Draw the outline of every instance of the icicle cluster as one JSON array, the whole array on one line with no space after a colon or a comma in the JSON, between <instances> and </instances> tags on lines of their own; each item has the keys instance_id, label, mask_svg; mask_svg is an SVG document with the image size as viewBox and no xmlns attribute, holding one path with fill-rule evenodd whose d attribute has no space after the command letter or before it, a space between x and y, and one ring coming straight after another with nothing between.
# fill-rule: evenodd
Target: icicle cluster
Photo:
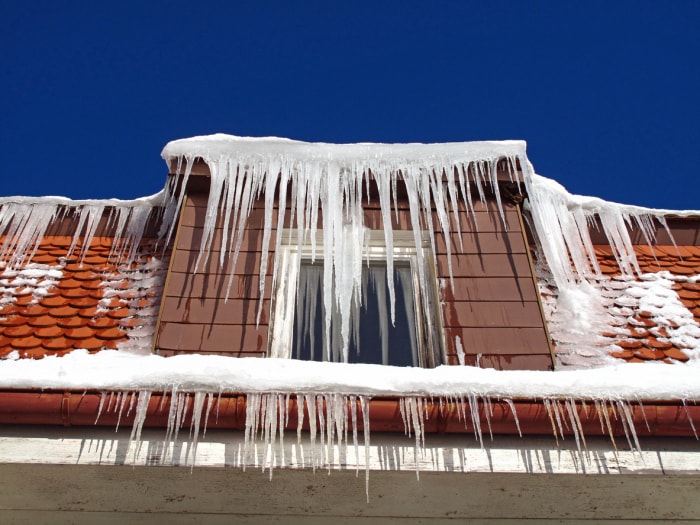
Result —
<instances>
[{"instance_id":1,"label":"icicle cluster","mask_svg":"<svg viewBox=\"0 0 700 525\"><path fill-rule=\"evenodd\" d=\"M104 217L107 221L102 224L116 238L121 239L122 243L114 243L112 255L116 255L129 262L133 261L148 221L153 215L162 212L161 203L162 194L132 201L102 200L73 201L69 199L57 197L32 198L24 197L0 198L0 236L5 236L0 248L0 263L11 269L22 267L31 261L43 238L56 223L64 219L72 219L76 221L75 229L71 232L73 239L65 257L71 257L80 243L83 247L90 245Z\"/></svg>"},{"instance_id":2,"label":"icicle cluster","mask_svg":"<svg viewBox=\"0 0 700 525\"><path fill-rule=\"evenodd\" d=\"M196 158L202 158L210 168L211 184L200 250L194 271L208 260L216 225L223 229L220 265L230 256L233 266L238 257L247 220L256 199L264 198L264 227L259 287L260 297L264 294L269 249L274 241L273 285L276 289L297 288L297 272L280 271L280 250L286 225L293 230L298 268L303 246L311 245L311 259L323 257L323 296L325 341L330 344L333 324L340 327L344 360L347 361L353 305L361 304L362 269L366 240L363 218L363 199L370 199L369 188L376 185L381 210L387 270L387 282L392 324L395 318L394 263L394 233L392 223L392 201L396 205L399 179L407 191L420 287L427 290L427 278L423 260L423 231L428 231L434 253L435 231L444 233L451 277L450 236L453 227L460 228L457 212L461 203L475 219L471 187L483 202L487 185L494 189L501 217L505 221L497 180L499 162L510 173L512 181L520 182L517 165L526 164L525 143L513 141L425 145L421 144L390 145L372 144L338 145L304 143L281 139L249 139L220 135L173 141L161 153L170 166L175 164L183 179L180 188L186 185ZM169 211L181 206L183 194L172 190L167 197ZM317 246L317 231L322 235L321 246ZM260 299L258 320L263 306ZM276 323L293 321L276 319Z\"/></svg>"},{"instance_id":3,"label":"icicle cluster","mask_svg":"<svg viewBox=\"0 0 700 525\"><path fill-rule=\"evenodd\" d=\"M537 237L557 285L563 289L584 281L588 278L601 276L589 231L591 226L600 226L612 249L614 256L623 275L633 276L640 273L629 230L637 226L647 244L651 247L655 240L654 220L659 222L673 239L665 219L666 212L606 202L595 198L585 198L571 195L555 181L536 175L530 166L528 170L530 175L525 178L529 202L528 209L532 217Z\"/></svg>"},{"instance_id":4,"label":"icicle cluster","mask_svg":"<svg viewBox=\"0 0 700 525\"><path fill-rule=\"evenodd\" d=\"M220 135L171 141L161 155L184 176L180 188L185 186L196 158L207 163L211 174L211 186L197 267L208 259L216 225L224 229L220 264L229 256L235 265L249 213L256 199L264 199L264 231L260 269L260 298L264 293L269 249L274 249L273 286L277 290L296 289L298 272L288 271L298 266L302 246L311 245L312 258L324 257L323 294L325 340L331 341L332 325L337 324L343 336L342 346L346 361L353 307L360 303L361 270L366 240L362 210L365 190L372 184L377 187L386 251L387 281L392 323L394 319L393 251L392 202L395 209L399 179L407 192L421 288L425 289L426 273L422 263L421 234L427 230L434 250L434 232L444 232L450 278L452 249L449 233L460 228L457 211L461 207L474 214L473 198L484 200L487 185L496 198L501 219L505 221L497 178L499 164L511 173L511 181L524 182L533 227L542 252L553 275L563 305L575 302L579 311L590 312L575 333L588 334L603 331L607 321L599 292L589 284L601 276L588 228L599 226L610 244L623 274L631 275L639 270L628 229L637 226L648 244L654 243L654 220L667 229L664 212L614 204L597 199L572 196L555 182L536 175L525 153L525 143L511 141L444 144L361 144L339 145L300 142L275 138L254 139ZM174 181L167 196L169 213L173 218L182 201L183 193L175 191L179 183ZM280 261L280 245L295 242L297 262ZM283 238L285 225L293 231L288 238ZM276 319L276 323L290 323L292 319ZM316 233L320 230L322 240L318 243Z\"/></svg>"},{"instance_id":5,"label":"icicle cluster","mask_svg":"<svg viewBox=\"0 0 700 525\"><path fill-rule=\"evenodd\" d=\"M285 430L296 430L296 462L311 469L327 468L329 473L333 465L352 464L350 458L353 453L356 472L364 462L366 488L368 486L370 463L370 397L341 394L314 394L248 393L245 416L244 444L238 461L243 469L249 465L267 469L271 478L275 467L285 467L292 458L285 458ZM629 402L618 399L593 399L586 402L570 398L544 398L539 401L551 425L552 435L556 442L573 437L583 470L596 459L588 452L584 428L594 429L597 423L601 428L595 435L608 436L614 448L619 449L615 438L624 435L629 450L640 452L641 448L635 425L634 406ZM483 397L472 394L433 397L409 396L398 398L399 408L406 435L415 440L416 475L419 476L419 458L426 455L426 423L436 408L441 418L453 413L467 430L471 429L481 448L485 448L484 433L494 440L492 424L495 403L507 406L516 432L523 437L515 403L511 399ZM210 419L215 418L218 424L222 392L180 392L176 386L168 394L163 396L156 412L168 412L168 422L160 461L176 460L170 449L177 443L180 430L189 422L188 443L185 462L194 467L200 431L205 436ZM104 392L101 397L96 424L102 413L117 414L117 430L121 420L134 412L134 420L130 438L134 462L140 453L142 430L148 414L152 393L149 389L137 392ZM686 408L690 428L695 433L694 424ZM647 431L650 431L649 423L644 419ZM644 407L638 402L643 415Z\"/></svg>"}]
</instances>

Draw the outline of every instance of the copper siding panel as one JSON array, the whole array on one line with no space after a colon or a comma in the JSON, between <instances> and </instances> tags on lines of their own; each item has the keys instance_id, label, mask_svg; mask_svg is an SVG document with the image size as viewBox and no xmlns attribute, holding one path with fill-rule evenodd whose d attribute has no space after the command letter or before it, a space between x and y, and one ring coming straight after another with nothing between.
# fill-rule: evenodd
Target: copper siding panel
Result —
<instances>
[{"instance_id":1,"label":"copper siding panel","mask_svg":"<svg viewBox=\"0 0 700 525\"><path fill-rule=\"evenodd\" d=\"M163 305L162 322L181 322L207 324L235 324L240 325L245 324L256 325L259 301L247 299L230 299L226 301L217 298L205 299L166 297ZM263 300L260 323L267 324L270 310L270 300Z\"/></svg>"},{"instance_id":2,"label":"copper siding panel","mask_svg":"<svg viewBox=\"0 0 700 525\"><path fill-rule=\"evenodd\" d=\"M534 354L518 355L510 354L506 355L486 354L468 354L463 357L465 366L472 366L482 368L494 368L500 370L552 370L552 360L550 354ZM447 363L452 366L456 366L460 365L459 358L455 355L450 354L448 357Z\"/></svg>"},{"instance_id":3,"label":"copper siding panel","mask_svg":"<svg viewBox=\"0 0 700 525\"><path fill-rule=\"evenodd\" d=\"M461 238L462 241L460 246L460 237L455 230L449 237L452 254L482 254L505 253L526 253L526 247L520 232L482 232L462 231ZM446 254L445 237L440 233L436 233L435 238L436 254Z\"/></svg>"},{"instance_id":4,"label":"copper siding panel","mask_svg":"<svg viewBox=\"0 0 700 525\"><path fill-rule=\"evenodd\" d=\"M464 353L476 354L480 353L497 354L545 354L549 356L549 347L543 328L521 328L502 326L504 327L481 327L469 328L449 327L445 328L447 345L446 354L456 353L455 338L459 335Z\"/></svg>"},{"instance_id":5,"label":"copper siding panel","mask_svg":"<svg viewBox=\"0 0 700 525\"><path fill-rule=\"evenodd\" d=\"M454 282L454 288L450 287L449 279L445 277L446 285L442 293L443 300L448 301L454 300L473 301L518 301L525 302L536 301L537 297L531 277L455 277Z\"/></svg>"},{"instance_id":6,"label":"copper siding panel","mask_svg":"<svg viewBox=\"0 0 700 525\"><path fill-rule=\"evenodd\" d=\"M156 346L158 348L173 350L197 350L200 348L204 326L169 322L161 322L160 329Z\"/></svg>"},{"instance_id":7,"label":"copper siding panel","mask_svg":"<svg viewBox=\"0 0 700 525\"><path fill-rule=\"evenodd\" d=\"M452 301L444 303L443 309L445 326L458 327L542 327L542 320L538 303L534 301L527 302L483 301L479 302L467 301Z\"/></svg>"},{"instance_id":8,"label":"copper siding panel","mask_svg":"<svg viewBox=\"0 0 700 525\"><path fill-rule=\"evenodd\" d=\"M204 229L200 227L187 226L183 226L180 231L179 248L194 251L200 250ZM240 250L245 251L253 251L260 250L262 246L263 230L246 230L243 235L240 246ZM222 229L216 228L209 247L212 250L220 251L222 240ZM273 232L271 239L271 246L274 247L274 239L277 233ZM230 234L227 241L231 241ZM230 249L227 245L226 249Z\"/></svg>"},{"instance_id":9,"label":"copper siding panel","mask_svg":"<svg viewBox=\"0 0 700 525\"><path fill-rule=\"evenodd\" d=\"M203 333L204 337L199 348L201 351L220 352L266 352L267 340L268 327L262 324L258 329L253 325L209 325L204 327Z\"/></svg>"},{"instance_id":10,"label":"copper siding panel","mask_svg":"<svg viewBox=\"0 0 700 525\"><path fill-rule=\"evenodd\" d=\"M490 354L482 355L479 361L479 366L483 368L494 368L500 370L550 370L552 367L552 360L548 351L547 354L540 354L534 355L530 354L524 355L494 355Z\"/></svg>"},{"instance_id":11,"label":"copper siding panel","mask_svg":"<svg viewBox=\"0 0 700 525\"><path fill-rule=\"evenodd\" d=\"M183 212L182 221L182 226L203 226L205 221L205 215L206 209L192 206L187 203ZM264 226L264 210L260 209L252 209L245 223L247 228L256 229L262 229ZM221 228L223 224L223 215L219 214L215 223L216 227ZM272 213L272 224L276 225L277 213Z\"/></svg>"},{"instance_id":12,"label":"copper siding panel","mask_svg":"<svg viewBox=\"0 0 700 525\"><path fill-rule=\"evenodd\" d=\"M256 330L254 326L193 324L163 322L157 347L166 350L177 350L237 353L245 351L258 352L264 352L266 348L267 334L267 326L261 326Z\"/></svg>"},{"instance_id":13,"label":"copper siding panel","mask_svg":"<svg viewBox=\"0 0 700 525\"><path fill-rule=\"evenodd\" d=\"M170 276L168 295L174 297L191 297L196 299L225 297L228 289L228 299L251 299L255 301L259 298L259 279L257 275L233 275L230 288L228 288L230 275L196 274L177 272L172 272ZM271 296L272 279L269 275L265 280L265 289L264 298L268 300Z\"/></svg>"},{"instance_id":14,"label":"copper siding panel","mask_svg":"<svg viewBox=\"0 0 700 525\"><path fill-rule=\"evenodd\" d=\"M451 258L452 277L527 277L531 276L529 261L525 253L515 254L504 253L500 254L453 254ZM442 256L438 255L436 259L438 276L449 277L449 260L446 255Z\"/></svg>"},{"instance_id":15,"label":"copper siding panel","mask_svg":"<svg viewBox=\"0 0 700 525\"><path fill-rule=\"evenodd\" d=\"M202 258L197 269L197 273L201 273L225 275L232 273L239 275L258 275L259 271L261 256L261 252L240 252L236 261L235 268L233 268L232 262L232 256L227 254L225 260L223 267L220 265L219 256L220 252L212 251L209 255L208 259L205 263ZM174 254L172 272L195 273L195 266L199 255L199 251L191 251L179 249ZM273 254L269 252L268 257L268 266L271 272L274 259Z\"/></svg>"}]
</instances>

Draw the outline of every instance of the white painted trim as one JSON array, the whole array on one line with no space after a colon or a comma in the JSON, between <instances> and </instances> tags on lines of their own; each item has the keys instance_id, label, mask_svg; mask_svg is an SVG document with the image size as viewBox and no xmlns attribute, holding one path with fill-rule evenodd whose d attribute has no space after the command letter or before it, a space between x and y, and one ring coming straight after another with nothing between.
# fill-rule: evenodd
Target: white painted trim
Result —
<instances>
[{"instance_id":1,"label":"white painted trim","mask_svg":"<svg viewBox=\"0 0 700 525\"><path fill-rule=\"evenodd\" d=\"M308 435L303 433L299 444L294 434L288 435L282 445L278 441L270 447L259 441L251 446L251 452L246 458L243 432L209 431L204 439L200 436L194 461L194 447L183 428L178 441L166 443L164 430L143 430L141 446L129 440L129 432L98 428L6 427L0 435L0 463L99 465L230 467L269 470L270 464L275 469L358 470L365 471L365 449L359 437L356 455L351 436L349 445L310 444ZM454 435L427 435L424 449L416 452L414 439L398 434L373 433L369 450L369 471L410 471L429 472L563 474L687 474L697 476L700 471L700 451L695 439L661 438L641 440L642 451L614 450L605 438L588 438L586 448L579 452L573 440L556 443L553 439L544 437L524 438L495 436L493 442L486 441L483 450L472 436Z\"/></svg>"}]
</instances>

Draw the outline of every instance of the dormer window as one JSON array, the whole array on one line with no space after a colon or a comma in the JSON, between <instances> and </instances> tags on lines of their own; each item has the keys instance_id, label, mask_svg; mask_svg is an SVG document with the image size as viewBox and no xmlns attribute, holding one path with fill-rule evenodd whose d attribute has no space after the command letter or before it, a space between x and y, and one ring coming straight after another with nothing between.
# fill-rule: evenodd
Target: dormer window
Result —
<instances>
[{"instance_id":1,"label":"dormer window","mask_svg":"<svg viewBox=\"0 0 700 525\"><path fill-rule=\"evenodd\" d=\"M435 321L436 309L435 264L426 238L418 249L422 251L419 258L413 232L394 232L392 252L389 258L383 231L365 230L361 268L338 278L324 266L322 239L313 246L309 243L299 244L290 236L290 241L281 248L277 279L278 287L273 308L269 356L320 361L381 364L399 366L433 367L443 362L440 325ZM422 289L419 277L421 263L425 280L432 284ZM329 301L331 305L329 312L326 307ZM391 270L391 282L387 277Z\"/></svg>"}]
</instances>

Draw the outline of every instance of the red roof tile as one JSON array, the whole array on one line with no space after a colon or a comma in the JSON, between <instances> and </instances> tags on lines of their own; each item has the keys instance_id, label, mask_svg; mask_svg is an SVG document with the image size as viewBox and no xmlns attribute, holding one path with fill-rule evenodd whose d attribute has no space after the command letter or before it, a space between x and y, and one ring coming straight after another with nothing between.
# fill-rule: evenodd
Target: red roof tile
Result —
<instances>
[{"instance_id":1,"label":"red roof tile","mask_svg":"<svg viewBox=\"0 0 700 525\"><path fill-rule=\"evenodd\" d=\"M623 276L610 247L600 245L593 247L604 277L594 280L596 286L609 303L609 329L601 331L600 347L602 352L614 358L634 362L650 361L669 362L688 361L691 356L680 348L696 348L697 344L687 342L687 336L677 336L676 331L680 329L679 322L695 324L695 328L700 329L700 283L697 279L700 274L700 246L660 246L634 245L635 253L641 274L632 278ZM558 322L551 315L556 303L556 290L552 289L545 275L539 275L541 290L546 312L549 311L549 329L556 345ZM651 287L655 280L662 279L670 293L659 296L654 295L659 291ZM659 309L672 303L677 313L672 316ZM647 307L641 307L640 294L648 293ZM635 289L634 293L628 294L629 289Z\"/></svg>"},{"instance_id":2,"label":"red roof tile","mask_svg":"<svg viewBox=\"0 0 700 525\"><path fill-rule=\"evenodd\" d=\"M108 257L115 241L111 238L95 238L84 254L79 246L70 258L66 253L73 241L72 237L46 236L33 258L23 264L44 264L48 275L37 285L6 286L0 300L0 358L16 350L22 358L40 358L46 355L59 355L77 348L95 351L132 344L129 334L129 329L141 327L153 329L162 286L166 265L154 263L152 240L145 239L141 244L141 255L137 257L136 270L148 277L158 276L155 285L147 287L141 286L130 265L116 257ZM115 294L133 297L133 307ZM148 338L141 337L135 344L150 345ZM8 270L0 270L0 277ZM12 268L15 273L23 268ZM150 269L143 270L147 262ZM53 272L49 278L48 270Z\"/></svg>"}]
</instances>

